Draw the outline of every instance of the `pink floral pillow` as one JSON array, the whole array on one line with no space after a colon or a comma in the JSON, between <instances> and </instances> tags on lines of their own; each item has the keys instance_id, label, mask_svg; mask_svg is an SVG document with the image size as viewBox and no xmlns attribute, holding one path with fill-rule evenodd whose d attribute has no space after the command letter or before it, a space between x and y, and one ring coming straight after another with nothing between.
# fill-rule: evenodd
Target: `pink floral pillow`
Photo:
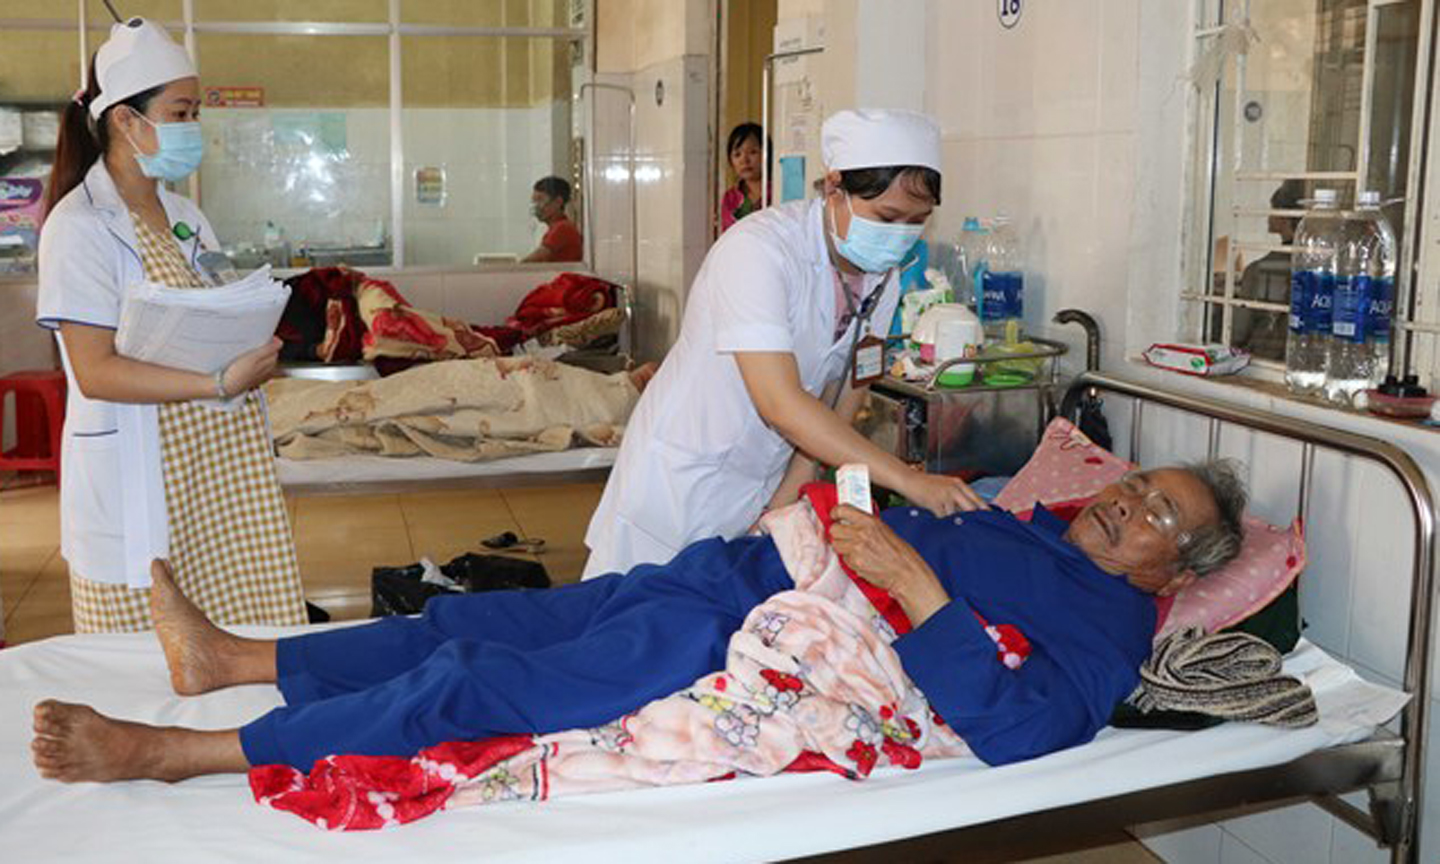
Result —
<instances>
[{"instance_id":1,"label":"pink floral pillow","mask_svg":"<svg viewBox=\"0 0 1440 864\"><path fill-rule=\"evenodd\" d=\"M1287 589L1306 564L1302 526L1298 520L1285 530L1248 515L1243 518L1245 536L1239 556L1224 568L1193 583L1174 597L1166 615L1166 602L1158 602L1163 620L1156 634L1157 641L1179 628L1199 625L1208 633L1236 624L1263 608ZM1037 504L1055 505L1089 499L1134 466L1095 444L1066 419L1057 417L1048 425L1033 456L996 497L994 504L1015 513L1031 509Z\"/></svg>"}]
</instances>

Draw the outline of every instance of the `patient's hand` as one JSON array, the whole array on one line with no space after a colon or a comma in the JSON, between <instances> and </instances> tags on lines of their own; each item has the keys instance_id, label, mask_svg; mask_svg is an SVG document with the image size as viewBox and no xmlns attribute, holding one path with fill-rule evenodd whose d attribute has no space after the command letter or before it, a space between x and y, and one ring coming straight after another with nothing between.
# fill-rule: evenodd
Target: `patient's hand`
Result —
<instances>
[{"instance_id":1,"label":"patient's hand","mask_svg":"<svg viewBox=\"0 0 1440 864\"><path fill-rule=\"evenodd\" d=\"M831 530L832 546L846 564L858 575L894 596L916 628L947 603L950 598L933 571L915 549L903 540L879 518L847 505L839 505L830 512L833 523Z\"/></svg>"}]
</instances>

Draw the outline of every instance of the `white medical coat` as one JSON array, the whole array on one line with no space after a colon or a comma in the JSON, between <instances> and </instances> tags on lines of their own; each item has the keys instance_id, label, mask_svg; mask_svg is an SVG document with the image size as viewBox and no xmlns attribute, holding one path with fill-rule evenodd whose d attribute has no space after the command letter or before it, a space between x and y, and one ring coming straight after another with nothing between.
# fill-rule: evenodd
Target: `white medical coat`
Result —
<instances>
[{"instance_id":1,"label":"white medical coat","mask_svg":"<svg viewBox=\"0 0 1440 864\"><path fill-rule=\"evenodd\" d=\"M640 400L626 429L617 460L585 538L591 551L584 576L626 571L639 563L664 563L692 541L713 536L734 537L754 523L780 482L795 446L766 424L751 401L733 354L741 352L788 352L795 356L804 390L818 397L829 383L849 373L847 362L856 320L838 340L833 336L837 319L836 274L825 243L822 198L765 209L737 223L713 245L691 289L679 337ZM888 279L869 320L875 333L886 330L899 296L897 275L866 277L862 298Z\"/></svg>"},{"instance_id":2,"label":"white medical coat","mask_svg":"<svg viewBox=\"0 0 1440 864\"><path fill-rule=\"evenodd\" d=\"M168 554L168 523L164 495L157 406L110 403L85 397L77 384L58 326L70 322L113 330L118 327L125 286L146 279L132 220L101 158L87 173L83 181L63 198L45 220L40 237L37 324L55 331L68 379L67 410L61 456L61 553L74 573L92 581L143 587L150 585L149 561ZM201 249L219 249L213 230L197 206L162 187L158 191L170 224L185 222L197 235L179 244L191 262Z\"/></svg>"}]
</instances>

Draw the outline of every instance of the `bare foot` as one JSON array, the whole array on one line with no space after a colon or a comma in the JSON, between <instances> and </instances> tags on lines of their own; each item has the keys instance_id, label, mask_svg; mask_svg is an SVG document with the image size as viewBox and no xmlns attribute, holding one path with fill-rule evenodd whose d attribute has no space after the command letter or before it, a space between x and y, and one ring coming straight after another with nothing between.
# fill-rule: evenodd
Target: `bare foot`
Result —
<instances>
[{"instance_id":1,"label":"bare foot","mask_svg":"<svg viewBox=\"0 0 1440 864\"><path fill-rule=\"evenodd\" d=\"M34 706L32 761L43 778L69 782L150 779L172 782L205 773L242 772L248 768L235 730L208 732L146 725L109 718L86 706L47 700Z\"/></svg>"},{"instance_id":2,"label":"bare foot","mask_svg":"<svg viewBox=\"0 0 1440 864\"><path fill-rule=\"evenodd\" d=\"M152 562L151 612L153 621L169 668L173 689L179 695L196 695L236 683L227 672L225 662L226 650L234 637L212 624L196 606L186 598L175 583L168 563L158 559Z\"/></svg>"},{"instance_id":3,"label":"bare foot","mask_svg":"<svg viewBox=\"0 0 1440 864\"><path fill-rule=\"evenodd\" d=\"M639 392L643 392L650 381L654 376L658 369L658 365L654 362L648 362L632 370L628 373L632 383Z\"/></svg>"}]
</instances>

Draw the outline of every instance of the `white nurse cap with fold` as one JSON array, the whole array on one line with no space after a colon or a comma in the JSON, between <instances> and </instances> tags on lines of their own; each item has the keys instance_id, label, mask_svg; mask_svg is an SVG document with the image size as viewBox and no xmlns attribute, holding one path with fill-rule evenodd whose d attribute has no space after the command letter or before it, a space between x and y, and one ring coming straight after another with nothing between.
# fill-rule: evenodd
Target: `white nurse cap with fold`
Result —
<instances>
[{"instance_id":1,"label":"white nurse cap with fold","mask_svg":"<svg viewBox=\"0 0 1440 864\"><path fill-rule=\"evenodd\" d=\"M101 91L88 106L92 118L98 119L105 109L143 91L184 78L198 76L194 65L184 48L172 40L162 26L141 18L133 18L126 22L113 25L110 37L96 52L95 73Z\"/></svg>"},{"instance_id":2,"label":"white nurse cap with fold","mask_svg":"<svg viewBox=\"0 0 1440 864\"><path fill-rule=\"evenodd\" d=\"M925 114L903 110L857 109L837 112L824 122L821 133L822 157L827 169L837 171L896 166L919 166L941 171L940 129L936 122Z\"/></svg>"}]
</instances>

